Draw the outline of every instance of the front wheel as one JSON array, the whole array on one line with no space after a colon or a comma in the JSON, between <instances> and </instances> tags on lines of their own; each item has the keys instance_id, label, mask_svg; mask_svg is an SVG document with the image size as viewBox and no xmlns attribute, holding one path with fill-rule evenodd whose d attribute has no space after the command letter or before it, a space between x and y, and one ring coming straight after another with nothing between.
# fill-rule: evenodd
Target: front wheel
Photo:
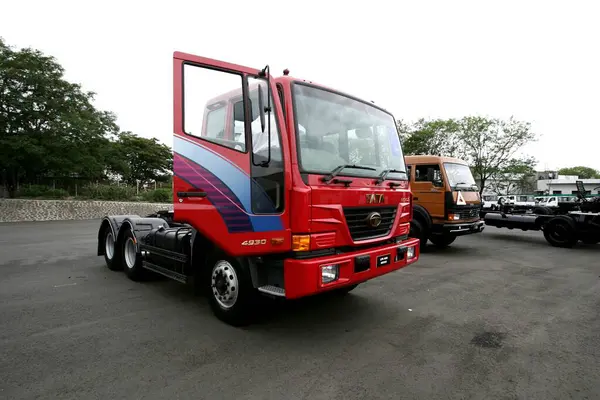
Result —
<instances>
[{"instance_id":1,"label":"front wheel","mask_svg":"<svg viewBox=\"0 0 600 400\"><path fill-rule=\"evenodd\" d=\"M256 310L256 305L258 297L258 291L253 286L248 266L244 263L218 252L211 260L208 265L210 276L205 281L207 288L207 295L209 304L214 314L222 321L233 326L242 326L250 324Z\"/></svg>"},{"instance_id":2,"label":"front wheel","mask_svg":"<svg viewBox=\"0 0 600 400\"><path fill-rule=\"evenodd\" d=\"M427 232L426 228L421 220L413 218L413 219L410 223L410 228L409 237L416 238L420 239L420 246L422 250L426 247L427 239Z\"/></svg>"},{"instance_id":3,"label":"front wheel","mask_svg":"<svg viewBox=\"0 0 600 400\"><path fill-rule=\"evenodd\" d=\"M446 248L456 240L456 236L450 236L440 235L438 236L434 235L429 238L429 240L438 248Z\"/></svg>"}]
</instances>

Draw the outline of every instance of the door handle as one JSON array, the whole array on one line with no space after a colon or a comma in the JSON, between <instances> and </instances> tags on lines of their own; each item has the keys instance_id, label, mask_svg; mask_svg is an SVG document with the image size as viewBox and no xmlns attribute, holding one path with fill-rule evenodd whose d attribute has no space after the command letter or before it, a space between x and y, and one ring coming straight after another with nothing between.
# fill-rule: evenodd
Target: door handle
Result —
<instances>
[{"instance_id":1,"label":"door handle","mask_svg":"<svg viewBox=\"0 0 600 400\"><path fill-rule=\"evenodd\" d=\"M203 191L190 191L186 192L177 192L177 196L181 198L188 197L198 197L203 198L207 196L207 193Z\"/></svg>"}]
</instances>

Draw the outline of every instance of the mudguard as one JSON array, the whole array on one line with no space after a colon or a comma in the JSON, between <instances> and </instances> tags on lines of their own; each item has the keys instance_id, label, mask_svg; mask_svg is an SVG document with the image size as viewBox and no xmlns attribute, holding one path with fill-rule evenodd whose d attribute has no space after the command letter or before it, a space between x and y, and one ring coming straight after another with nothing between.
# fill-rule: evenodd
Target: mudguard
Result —
<instances>
[{"instance_id":1,"label":"mudguard","mask_svg":"<svg viewBox=\"0 0 600 400\"><path fill-rule=\"evenodd\" d=\"M153 230L162 227L169 228L169 225L163 218L145 217L134 216L136 217L128 217L123 219L116 237L117 243L121 243L125 230L129 229L133 232L136 243L136 250L139 251L139 246L140 240Z\"/></svg>"},{"instance_id":2,"label":"mudguard","mask_svg":"<svg viewBox=\"0 0 600 400\"><path fill-rule=\"evenodd\" d=\"M97 255L99 256L104 255L104 247L103 242L105 229L111 229L114 237L116 238L116 243L120 243L124 232L124 227L130 229L133 233L136 240L136 246L138 241L148 234L151 230L162 226L168 229L169 225L163 218L145 217L141 217L138 215L112 215L110 216L105 216L102 220L100 228L98 232L98 244Z\"/></svg>"},{"instance_id":3,"label":"mudguard","mask_svg":"<svg viewBox=\"0 0 600 400\"><path fill-rule=\"evenodd\" d=\"M105 248L103 244L104 238L104 233L106 229L111 229L114 238L116 238L124 220L130 218L141 218L137 215L107 215L102 219L100 227L98 231L98 244L97 255L100 256L104 255L104 250Z\"/></svg>"}]
</instances>

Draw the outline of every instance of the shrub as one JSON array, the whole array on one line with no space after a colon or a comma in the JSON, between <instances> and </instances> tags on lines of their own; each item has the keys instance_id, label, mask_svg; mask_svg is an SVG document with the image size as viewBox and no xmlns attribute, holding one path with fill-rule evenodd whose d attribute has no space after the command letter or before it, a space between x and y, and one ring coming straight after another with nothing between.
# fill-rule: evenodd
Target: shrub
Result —
<instances>
[{"instance_id":1,"label":"shrub","mask_svg":"<svg viewBox=\"0 0 600 400\"><path fill-rule=\"evenodd\" d=\"M143 193L142 197L144 201L160 203L168 203L172 202L172 191L169 189L158 189L154 190L151 190Z\"/></svg>"},{"instance_id":2,"label":"shrub","mask_svg":"<svg viewBox=\"0 0 600 400\"><path fill-rule=\"evenodd\" d=\"M131 200L136 194L136 189L131 187L111 185L89 185L82 188L79 194L83 197L96 200L119 201L124 201Z\"/></svg>"},{"instance_id":3,"label":"shrub","mask_svg":"<svg viewBox=\"0 0 600 400\"><path fill-rule=\"evenodd\" d=\"M63 189L53 189L47 186L43 185L28 185L20 187L17 197L28 198L46 198L59 199L69 197L69 193Z\"/></svg>"}]
</instances>

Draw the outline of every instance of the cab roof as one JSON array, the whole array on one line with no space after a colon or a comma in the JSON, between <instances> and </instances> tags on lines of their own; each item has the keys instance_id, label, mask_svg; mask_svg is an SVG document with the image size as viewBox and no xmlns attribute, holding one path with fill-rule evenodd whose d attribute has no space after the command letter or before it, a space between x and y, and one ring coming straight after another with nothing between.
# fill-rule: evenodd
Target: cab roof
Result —
<instances>
[{"instance_id":1,"label":"cab roof","mask_svg":"<svg viewBox=\"0 0 600 400\"><path fill-rule=\"evenodd\" d=\"M446 162L467 165L469 164L465 161L454 157L441 156L433 155L406 155L405 160L407 164L422 163L444 163Z\"/></svg>"}]
</instances>

